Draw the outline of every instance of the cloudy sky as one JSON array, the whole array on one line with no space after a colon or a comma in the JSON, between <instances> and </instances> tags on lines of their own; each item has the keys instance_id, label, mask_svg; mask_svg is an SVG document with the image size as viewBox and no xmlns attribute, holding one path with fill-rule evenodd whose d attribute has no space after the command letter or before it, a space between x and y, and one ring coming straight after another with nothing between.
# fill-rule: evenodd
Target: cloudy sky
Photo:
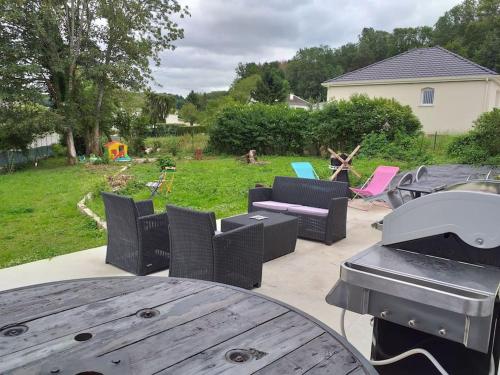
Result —
<instances>
[{"instance_id":1,"label":"cloudy sky","mask_svg":"<svg viewBox=\"0 0 500 375\"><path fill-rule=\"evenodd\" d=\"M275 60L285 60L291 58L298 49L326 44L332 47L338 47L347 42L355 41L363 26L390 31L394 28L427 25L432 26L444 12L460 2L459 0L435 0L431 1L413 0L180 0L181 4L188 5L192 17L180 21L185 31L185 38L175 43L177 47L174 51L163 51L161 67L154 67L154 78L163 87L153 87L157 91L186 95L192 88L199 93L227 89L235 76L234 70L239 62L261 62Z\"/></svg>"}]
</instances>

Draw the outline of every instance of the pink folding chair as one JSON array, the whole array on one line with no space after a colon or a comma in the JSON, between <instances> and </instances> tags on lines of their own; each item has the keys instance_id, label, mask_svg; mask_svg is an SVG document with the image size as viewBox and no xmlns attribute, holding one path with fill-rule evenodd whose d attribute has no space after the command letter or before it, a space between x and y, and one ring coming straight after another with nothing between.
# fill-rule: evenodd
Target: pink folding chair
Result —
<instances>
[{"instance_id":1,"label":"pink folding chair","mask_svg":"<svg viewBox=\"0 0 500 375\"><path fill-rule=\"evenodd\" d=\"M392 180L396 175L399 171L399 167L387 166L378 166L372 174L361 188L350 188L355 194L353 199L358 195L364 198L368 198L376 196L383 193Z\"/></svg>"}]
</instances>

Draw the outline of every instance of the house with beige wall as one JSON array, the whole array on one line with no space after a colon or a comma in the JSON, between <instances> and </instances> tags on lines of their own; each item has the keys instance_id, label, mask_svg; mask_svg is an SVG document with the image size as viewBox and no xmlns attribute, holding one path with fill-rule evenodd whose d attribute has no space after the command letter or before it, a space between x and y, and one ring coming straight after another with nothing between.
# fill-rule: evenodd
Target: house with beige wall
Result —
<instances>
[{"instance_id":1,"label":"house with beige wall","mask_svg":"<svg viewBox=\"0 0 500 375\"><path fill-rule=\"evenodd\" d=\"M365 94L371 97L393 98L402 104L409 105L420 120L426 133L463 133L470 129L479 115L496 107L500 107L500 75L493 71L440 47L430 47L411 50L368 66L331 79L323 83L327 90L327 101L348 99L355 94Z\"/></svg>"}]
</instances>

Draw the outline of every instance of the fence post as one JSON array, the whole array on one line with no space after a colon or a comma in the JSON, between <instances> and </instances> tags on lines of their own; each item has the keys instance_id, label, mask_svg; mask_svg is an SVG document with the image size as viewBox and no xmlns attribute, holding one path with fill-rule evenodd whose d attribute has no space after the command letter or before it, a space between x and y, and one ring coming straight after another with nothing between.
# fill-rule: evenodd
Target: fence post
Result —
<instances>
[{"instance_id":1,"label":"fence post","mask_svg":"<svg viewBox=\"0 0 500 375\"><path fill-rule=\"evenodd\" d=\"M434 143L433 150L434 152L436 148L437 138L437 130L434 135Z\"/></svg>"}]
</instances>

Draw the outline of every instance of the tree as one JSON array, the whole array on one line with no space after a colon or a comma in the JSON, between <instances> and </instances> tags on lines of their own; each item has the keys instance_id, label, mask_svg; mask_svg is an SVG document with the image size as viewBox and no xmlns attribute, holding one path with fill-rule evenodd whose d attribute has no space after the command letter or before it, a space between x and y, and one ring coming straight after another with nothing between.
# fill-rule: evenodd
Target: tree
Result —
<instances>
[{"instance_id":1,"label":"tree","mask_svg":"<svg viewBox=\"0 0 500 375\"><path fill-rule=\"evenodd\" d=\"M99 140L102 103L106 88L114 86L131 89L138 89L145 86L146 82L152 78L149 63L150 59L159 66L160 61L159 52L166 49L174 49L173 41L183 37L183 31L172 18L174 14L178 14L182 18L188 14L187 9L181 7L177 0L100 0L98 9L101 25L95 24L93 30L94 35L92 52L93 64L89 67L89 73L97 83L97 96L95 106L96 118L93 130L93 151L100 154Z\"/></svg>"},{"instance_id":2,"label":"tree","mask_svg":"<svg viewBox=\"0 0 500 375\"><path fill-rule=\"evenodd\" d=\"M326 100L326 90L321 83L342 73L342 68L337 62L333 51L329 46L323 46L300 49L288 64L286 71L286 77L290 85L291 91L295 94L301 97L319 102Z\"/></svg>"},{"instance_id":3,"label":"tree","mask_svg":"<svg viewBox=\"0 0 500 375\"><path fill-rule=\"evenodd\" d=\"M185 100L188 103L190 103L193 104L197 109L200 105L200 101L199 94L195 93L192 89L187 96Z\"/></svg>"},{"instance_id":4,"label":"tree","mask_svg":"<svg viewBox=\"0 0 500 375\"><path fill-rule=\"evenodd\" d=\"M273 104L285 101L289 92L289 84L284 78L282 73L277 68L267 68L257 83L256 89L252 91L252 98L257 101L268 104Z\"/></svg>"},{"instance_id":5,"label":"tree","mask_svg":"<svg viewBox=\"0 0 500 375\"><path fill-rule=\"evenodd\" d=\"M175 108L176 104L176 100L174 96L167 94L160 93L146 92L147 113L149 114L150 120L153 124L160 122L165 122L169 114L173 112Z\"/></svg>"},{"instance_id":6,"label":"tree","mask_svg":"<svg viewBox=\"0 0 500 375\"><path fill-rule=\"evenodd\" d=\"M197 109L194 104L190 103L186 103L181 109L179 113L179 117L183 120L187 122L192 126L193 126L195 122L197 122L199 117L199 113Z\"/></svg>"},{"instance_id":7,"label":"tree","mask_svg":"<svg viewBox=\"0 0 500 375\"><path fill-rule=\"evenodd\" d=\"M393 30L392 35L390 39L390 54L394 55L416 48L427 47L432 45L432 41L433 31L432 27L426 26L413 28L412 27L406 28L397 28Z\"/></svg>"},{"instance_id":8,"label":"tree","mask_svg":"<svg viewBox=\"0 0 500 375\"><path fill-rule=\"evenodd\" d=\"M235 80L232 85L229 91L229 96L239 103L244 104L248 103L251 97L252 92L257 88L257 84L260 79L260 75L254 74L239 80Z\"/></svg>"},{"instance_id":9,"label":"tree","mask_svg":"<svg viewBox=\"0 0 500 375\"><path fill-rule=\"evenodd\" d=\"M460 4L447 11L443 16L439 18L435 25L433 35L433 42L457 53L493 70L500 71L500 2L497 0L465 0Z\"/></svg>"},{"instance_id":10,"label":"tree","mask_svg":"<svg viewBox=\"0 0 500 375\"><path fill-rule=\"evenodd\" d=\"M253 62L249 63L244 63L240 62L235 70L236 74L236 80L239 80L247 78L253 75L259 74L260 76L261 70L261 66Z\"/></svg>"},{"instance_id":11,"label":"tree","mask_svg":"<svg viewBox=\"0 0 500 375\"><path fill-rule=\"evenodd\" d=\"M80 80L90 81L95 88L93 119L90 133L85 131L83 136L87 138L93 153L101 153L99 142L102 124L106 121L105 96L117 88L137 90L144 87L151 78L149 64L151 60L159 65L159 51L173 48L172 41L183 37L183 31L173 19L176 15L183 17L188 14L186 8L182 8L176 0L22 0L16 1L0 0L0 92L10 95L14 93L36 91L50 95L52 107L65 118L61 131L66 137L69 163L74 163L76 159L73 133L78 128L79 120L77 107L78 97L76 90Z\"/></svg>"},{"instance_id":12,"label":"tree","mask_svg":"<svg viewBox=\"0 0 500 375\"><path fill-rule=\"evenodd\" d=\"M12 103L3 103L0 107L0 150L4 150L8 153L12 150L16 150L25 152L33 141L37 138L53 130L59 120L58 116L47 108L37 104L30 103L26 104ZM9 162L8 169L12 170L13 164Z\"/></svg>"},{"instance_id":13,"label":"tree","mask_svg":"<svg viewBox=\"0 0 500 375\"><path fill-rule=\"evenodd\" d=\"M74 115L75 81L80 78L77 72L77 64L83 53L82 47L89 34L96 10L96 1L88 0L52 1L32 0L22 0L15 2L4 0L0 2L0 41L0 55L4 56L0 64L3 68L0 79L2 87L0 91L7 91L16 85L19 93L36 90L40 93L44 92L50 95L52 107L66 118L60 131L65 135L68 153L68 163L73 164L77 161L73 134L77 119Z\"/></svg>"}]
</instances>

